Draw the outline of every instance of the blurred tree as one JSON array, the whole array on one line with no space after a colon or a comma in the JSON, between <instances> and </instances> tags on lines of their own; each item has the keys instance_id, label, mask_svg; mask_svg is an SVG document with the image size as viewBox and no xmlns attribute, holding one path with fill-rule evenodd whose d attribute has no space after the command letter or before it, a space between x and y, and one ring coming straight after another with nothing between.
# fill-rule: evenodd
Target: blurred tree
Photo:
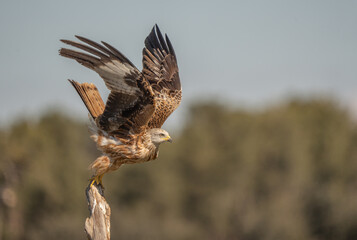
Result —
<instances>
[{"instance_id":1,"label":"blurred tree","mask_svg":"<svg viewBox=\"0 0 357 240\"><path fill-rule=\"evenodd\" d=\"M119 171L104 178L107 199L112 209L112 239L277 239L357 239L357 175L357 126L345 110L333 101L324 99L301 100L297 99L262 111L237 110L213 103L205 103L192 106L187 124L174 140L174 144L167 144L161 148L159 159L150 163L122 166ZM60 113L47 113L38 122L22 120L0 133L0 239L79 239L84 237L83 224L87 213L84 190L90 175L87 171L87 165L99 155L88 136L85 124L79 123Z\"/></svg>"},{"instance_id":2,"label":"blurred tree","mask_svg":"<svg viewBox=\"0 0 357 240\"><path fill-rule=\"evenodd\" d=\"M79 238L82 234L82 226L81 222L86 213L86 206L82 203L83 191L88 177L86 169L90 159L94 157L94 151L95 147L86 136L87 130L85 125L76 123L63 115L58 113L48 113L37 122L21 120L13 125L8 131L4 131L1 143L1 165L0 172L3 177L1 181L0 190L9 189L14 190L17 201L16 206L8 207L4 206L4 213L8 217L1 220L4 239L53 239L54 233L61 233L62 238L72 238L75 232ZM16 220L11 221L11 215L16 216ZM72 220L78 219L77 223Z\"/></svg>"}]
</instances>

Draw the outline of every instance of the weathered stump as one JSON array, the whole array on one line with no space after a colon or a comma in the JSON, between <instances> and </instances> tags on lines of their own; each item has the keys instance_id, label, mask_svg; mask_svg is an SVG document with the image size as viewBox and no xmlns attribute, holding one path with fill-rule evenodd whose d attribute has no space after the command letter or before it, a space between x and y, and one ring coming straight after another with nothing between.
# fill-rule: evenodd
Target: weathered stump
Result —
<instances>
[{"instance_id":1,"label":"weathered stump","mask_svg":"<svg viewBox=\"0 0 357 240\"><path fill-rule=\"evenodd\" d=\"M109 206L104 197L103 190L103 186L94 184L91 186L89 185L86 190L86 194L90 216L86 218L85 225L85 231L89 240L110 240L110 219L111 211Z\"/></svg>"}]
</instances>

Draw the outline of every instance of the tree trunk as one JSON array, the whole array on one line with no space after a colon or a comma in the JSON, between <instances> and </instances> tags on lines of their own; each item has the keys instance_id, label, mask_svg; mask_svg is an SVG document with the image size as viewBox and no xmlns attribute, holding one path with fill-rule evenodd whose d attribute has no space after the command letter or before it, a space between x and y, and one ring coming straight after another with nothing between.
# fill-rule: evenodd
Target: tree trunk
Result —
<instances>
[{"instance_id":1,"label":"tree trunk","mask_svg":"<svg viewBox=\"0 0 357 240\"><path fill-rule=\"evenodd\" d=\"M85 231L89 240L110 240L110 219L111 211L109 206L104 197L103 190L102 186L94 184L91 186L89 185L86 190L86 194L90 216L86 219L85 224Z\"/></svg>"}]
</instances>

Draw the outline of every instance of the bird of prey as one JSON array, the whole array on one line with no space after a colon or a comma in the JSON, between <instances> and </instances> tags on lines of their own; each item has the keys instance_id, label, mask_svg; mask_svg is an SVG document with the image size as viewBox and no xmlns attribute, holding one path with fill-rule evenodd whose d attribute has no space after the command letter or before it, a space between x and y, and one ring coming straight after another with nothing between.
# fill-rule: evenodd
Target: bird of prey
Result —
<instances>
[{"instance_id":1,"label":"bird of prey","mask_svg":"<svg viewBox=\"0 0 357 240\"><path fill-rule=\"evenodd\" d=\"M167 118L180 104L182 92L175 52L167 35L163 36L156 24L145 41L145 47L143 51L143 70L140 72L129 59L112 46L105 42L97 43L84 37L76 36L81 42L66 40L60 40L64 43L84 51L61 48L59 52L61 56L73 59L84 66L98 73L110 91L105 105L94 83L79 83L73 80L69 80L78 93L88 110L90 122L89 128L92 138L103 155L96 159L90 166L93 171L90 186L94 183L102 185L102 178L104 174L118 169L123 164L129 164L149 161L157 158L160 144L164 142L172 142L168 132L161 128Z\"/></svg>"}]
</instances>

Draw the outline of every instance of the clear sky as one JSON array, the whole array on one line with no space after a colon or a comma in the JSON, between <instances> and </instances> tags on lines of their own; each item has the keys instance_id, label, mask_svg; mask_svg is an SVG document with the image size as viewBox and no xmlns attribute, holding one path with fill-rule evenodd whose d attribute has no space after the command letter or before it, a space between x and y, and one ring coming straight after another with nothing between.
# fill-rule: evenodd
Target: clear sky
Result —
<instances>
[{"instance_id":1,"label":"clear sky","mask_svg":"<svg viewBox=\"0 0 357 240\"><path fill-rule=\"evenodd\" d=\"M94 82L102 92L107 93L106 89L99 76L72 60L63 58L58 55L58 49L63 46L59 39L74 39L75 33L97 41L104 40L119 49L141 70L141 56L144 40L156 22L162 31L168 34L177 54L183 88L183 104L177 116L184 112L188 105L198 99L219 99L224 102L239 106L260 106L298 95L308 96L318 94L334 96L357 114L357 1L304 0L294 1L285 0L210 1L90 1L7 1L2 0L0 4L0 70L1 74L0 87L0 124L6 123L24 114L31 116L53 107L61 107L74 116L80 118L86 116L86 109L66 79L70 78L82 82Z\"/></svg>"}]
</instances>

